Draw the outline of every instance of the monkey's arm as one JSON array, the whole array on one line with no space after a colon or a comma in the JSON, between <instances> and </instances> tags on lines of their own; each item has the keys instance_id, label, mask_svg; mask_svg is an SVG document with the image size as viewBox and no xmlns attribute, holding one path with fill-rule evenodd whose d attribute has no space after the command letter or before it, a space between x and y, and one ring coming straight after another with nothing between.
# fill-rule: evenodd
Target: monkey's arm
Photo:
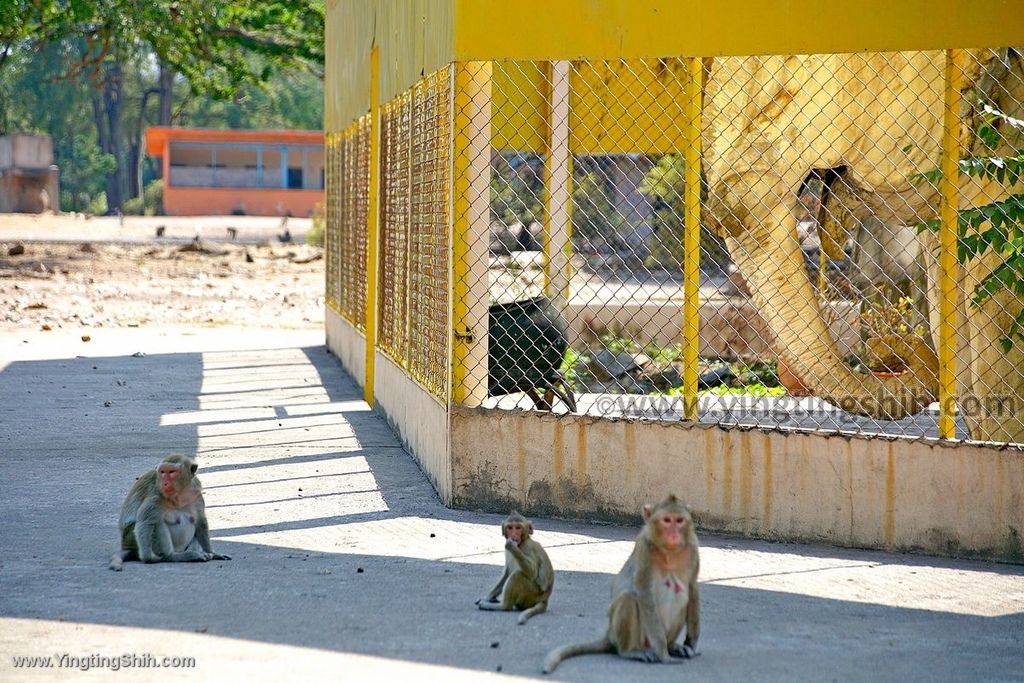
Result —
<instances>
[{"instance_id":1,"label":"monkey's arm","mask_svg":"<svg viewBox=\"0 0 1024 683\"><path fill-rule=\"evenodd\" d=\"M231 560L230 556L212 551L208 525L205 513L205 508L200 507L197 516L195 535L203 551L210 555L212 560Z\"/></svg>"},{"instance_id":2,"label":"monkey's arm","mask_svg":"<svg viewBox=\"0 0 1024 683\"><path fill-rule=\"evenodd\" d=\"M134 528L135 541L138 549L138 556L141 561L148 563L159 562L164 559L159 553L159 548L155 548L157 526L162 524L159 507L147 500L140 504L136 513Z\"/></svg>"},{"instance_id":3,"label":"monkey's arm","mask_svg":"<svg viewBox=\"0 0 1024 683\"><path fill-rule=\"evenodd\" d=\"M510 573L508 568L506 566L502 575L496 585L486 597L477 600L475 604L480 605L481 603L488 602L492 603L497 602L498 597L501 593L508 578Z\"/></svg>"},{"instance_id":4,"label":"monkey's arm","mask_svg":"<svg viewBox=\"0 0 1024 683\"><path fill-rule=\"evenodd\" d=\"M696 578L691 580L689 590L689 599L686 612L686 636L684 642L684 647L689 647L691 656L695 653L700 631L699 604L699 590Z\"/></svg>"},{"instance_id":5,"label":"monkey's arm","mask_svg":"<svg viewBox=\"0 0 1024 683\"><path fill-rule=\"evenodd\" d=\"M634 576L634 587L637 593L640 611L641 642L645 642L645 649L654 655L658 661L667 661L669 657L666 626L662 623L652 590L654 577L650 555L652 550L651 546L645 546L639 554L641 560L636 568Z\"/></svg>"},{"instance_id":6,"label":"monkey's arm","mask_svg":"<svg viewBox=\"0 0 1024 683\"><path fill-rule=\"evenodd\" d=\"M536 581L538 574L538 569L539 563L536 558L523 552L519 545L510 540L506 542L506 550L510 553L517 564L521 572L532 581Z\"/></svg>"}]
</instances>

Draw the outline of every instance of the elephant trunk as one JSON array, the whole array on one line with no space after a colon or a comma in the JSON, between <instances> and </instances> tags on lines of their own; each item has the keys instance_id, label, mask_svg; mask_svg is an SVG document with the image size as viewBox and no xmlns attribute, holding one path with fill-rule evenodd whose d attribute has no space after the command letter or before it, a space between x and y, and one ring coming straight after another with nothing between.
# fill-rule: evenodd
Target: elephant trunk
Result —
<instances>
[{"instance_id":1,"label":"elephant trunk","mask_svg":"<svg viewBox=\"0 0 1024 683\"><path fill-rule=\"evenodd\" d=\"M844 362L829 330L811 286L796 235L793 214L787 202L764 202L771 193L764 193L755 201L743 201L747 207L771 207L764 211L743 212L738 220L734 212L726 240L732 256L747 282L753 300L775 337L776 352L816 395L850 413L881 419L897 419L920 412L936 399L938 386L937 357L926 343L902 343L891 339L886 341L889 354L899 356L906 370L887 378L859 372Z\"/></svg>"}]
</instances>

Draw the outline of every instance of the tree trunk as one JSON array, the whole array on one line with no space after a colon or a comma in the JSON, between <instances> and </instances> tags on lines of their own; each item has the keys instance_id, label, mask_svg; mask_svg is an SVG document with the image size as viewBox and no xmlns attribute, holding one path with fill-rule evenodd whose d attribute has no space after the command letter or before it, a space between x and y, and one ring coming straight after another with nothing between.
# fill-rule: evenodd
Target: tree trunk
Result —
<instances>
[{"instance_id":1,"label":"tree trunk","mask_svg":"<svg viewBox=\"0 0 1024 683\"><path fill-rule=\"evenodd\" d=\"M161 63L159 74L159 110L158 125L165 126L170 126L172 122L173 92L173 84L175 73L171 68Z\"/></svg>"},{"instance_id":2,"label":"tree trunk","mask_svg":"<svg viewBox=\"0 0 1024 683\"><path fill-rule=\"evenodd\" d=\"M121 63L115 59L108 66L103 89L104 111L108 128L108 152L114 156L116 163L115 171L108 179L107 188L107 197L108 211L112 213L120 209L126 188L125 177L125 161L123 149L122 102L122 74Z\"/></svg>"}]
</instances>

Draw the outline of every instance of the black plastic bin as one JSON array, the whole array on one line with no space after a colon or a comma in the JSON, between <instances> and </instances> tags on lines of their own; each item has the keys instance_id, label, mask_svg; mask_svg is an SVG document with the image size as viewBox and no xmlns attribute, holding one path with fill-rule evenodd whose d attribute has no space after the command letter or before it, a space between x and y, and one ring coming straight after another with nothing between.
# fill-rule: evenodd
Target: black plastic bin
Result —
<instances>
[{"instance_id":1,"label":"black plastic bin","mask_svg":"<svg viewBox=\"0 0 1024 683\"><path fill-rule=\"evenodd\" d=\"M529 299L491 305L489 309L489 340L488 353L489 365L488 392L492 397L520 392L526 393L540 410L551 410L555 396L561 399L571 412L577 410L574 397L560 370L568 345L564 321L545 295Z\"/></svg>"}]
</instances>

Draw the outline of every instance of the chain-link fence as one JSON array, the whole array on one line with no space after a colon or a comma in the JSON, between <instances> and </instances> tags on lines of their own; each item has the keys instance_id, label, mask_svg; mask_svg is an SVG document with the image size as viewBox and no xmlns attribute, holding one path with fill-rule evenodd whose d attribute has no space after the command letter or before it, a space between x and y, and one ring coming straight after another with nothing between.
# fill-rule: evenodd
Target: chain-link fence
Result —
<instances>
[{"instance_id":1,"label":"chain-link fence","mask_svg":"<svg viewBox=\"0 0 1024 683\"><path fill-rule=\"evenodd\" d=\"M447 66L380 108L380 228L377 312L378 347L439 398L496 408L549 409L595 415L912 436L937 436L941 414L953 417L956 436L1005 442L1024 442L1024 325L1024 202L1019 175L1024 162L1024 70L1020 50L1002 50L564 62L495 62ZM358 328L364 326L370 123L366 116L343 133L328 135L328 303ZM959 226L942 245L939 216L944 196ZM960 137L942 135L948 123L959 123Z\"/></svg>"},{"instance_id":2,"label":"chain-link fence","mask_svg":"<svg viewBox=\"0 0 1024 683\"><path fill-rule=\"evenodd\" d=\"M327 162L329 170L327 181L327 211L325 237L327 305L360 330L365 329L367 246L367 219L369 196L370 116L365 115L343 132L329 134L327 138Z\"/></svg>"},{"instance_id":3,"label":"chain-link fence","mask_svg":"<svg viewBox=\"0 0 1024 683\"><path fill-rule=\"evenodd\" d=\"M955 368L956 436L1001 441L1024 441L1021 316L1024 281L1020 257L1024 244L1019 172L1024 141L1024 89L1020 53L1014 49L962 52L956 63L961 101L959 224L954 272L958 294L952 315L951 357L940 366L940 269L938 228L944 112L945 52L728 58L704 61L699 296L698 418L703 422L909 435L938 435L940 367ZM572 392L578 413L680 420L684 415L684 244L687 78L684 59L568 63L568 87L558 88L550 64L495 62L493 72L488 291L476 290L490 304L489 406L547 409L544 391ZM551 220L551 177L568 177L571 220L562 226ZM559 236L571 245L568 297L553 285ZM567 168L552 167L558 128L568 130ZM562 105L567 121L551 116Z\"/></svg>"},{"instance_id":4,"label":"chain-link fence","mask_svg":"<svg viewBox=\"0 0 1024 683\"><path fill-rule=\"evenodd\" d=\"M450 226L451 178L451 68L445 68L421 80L414 88L380 107L380 169L379 258L376 300L376 346L438 398L447 401L449 389ZM359 329L365 329L367 285L367 224L371 126L368 115L342 134L328 134L327 145L331 173L327 185L328 228L326 232L327 304Z\"/></svg>"}]
</instances>

